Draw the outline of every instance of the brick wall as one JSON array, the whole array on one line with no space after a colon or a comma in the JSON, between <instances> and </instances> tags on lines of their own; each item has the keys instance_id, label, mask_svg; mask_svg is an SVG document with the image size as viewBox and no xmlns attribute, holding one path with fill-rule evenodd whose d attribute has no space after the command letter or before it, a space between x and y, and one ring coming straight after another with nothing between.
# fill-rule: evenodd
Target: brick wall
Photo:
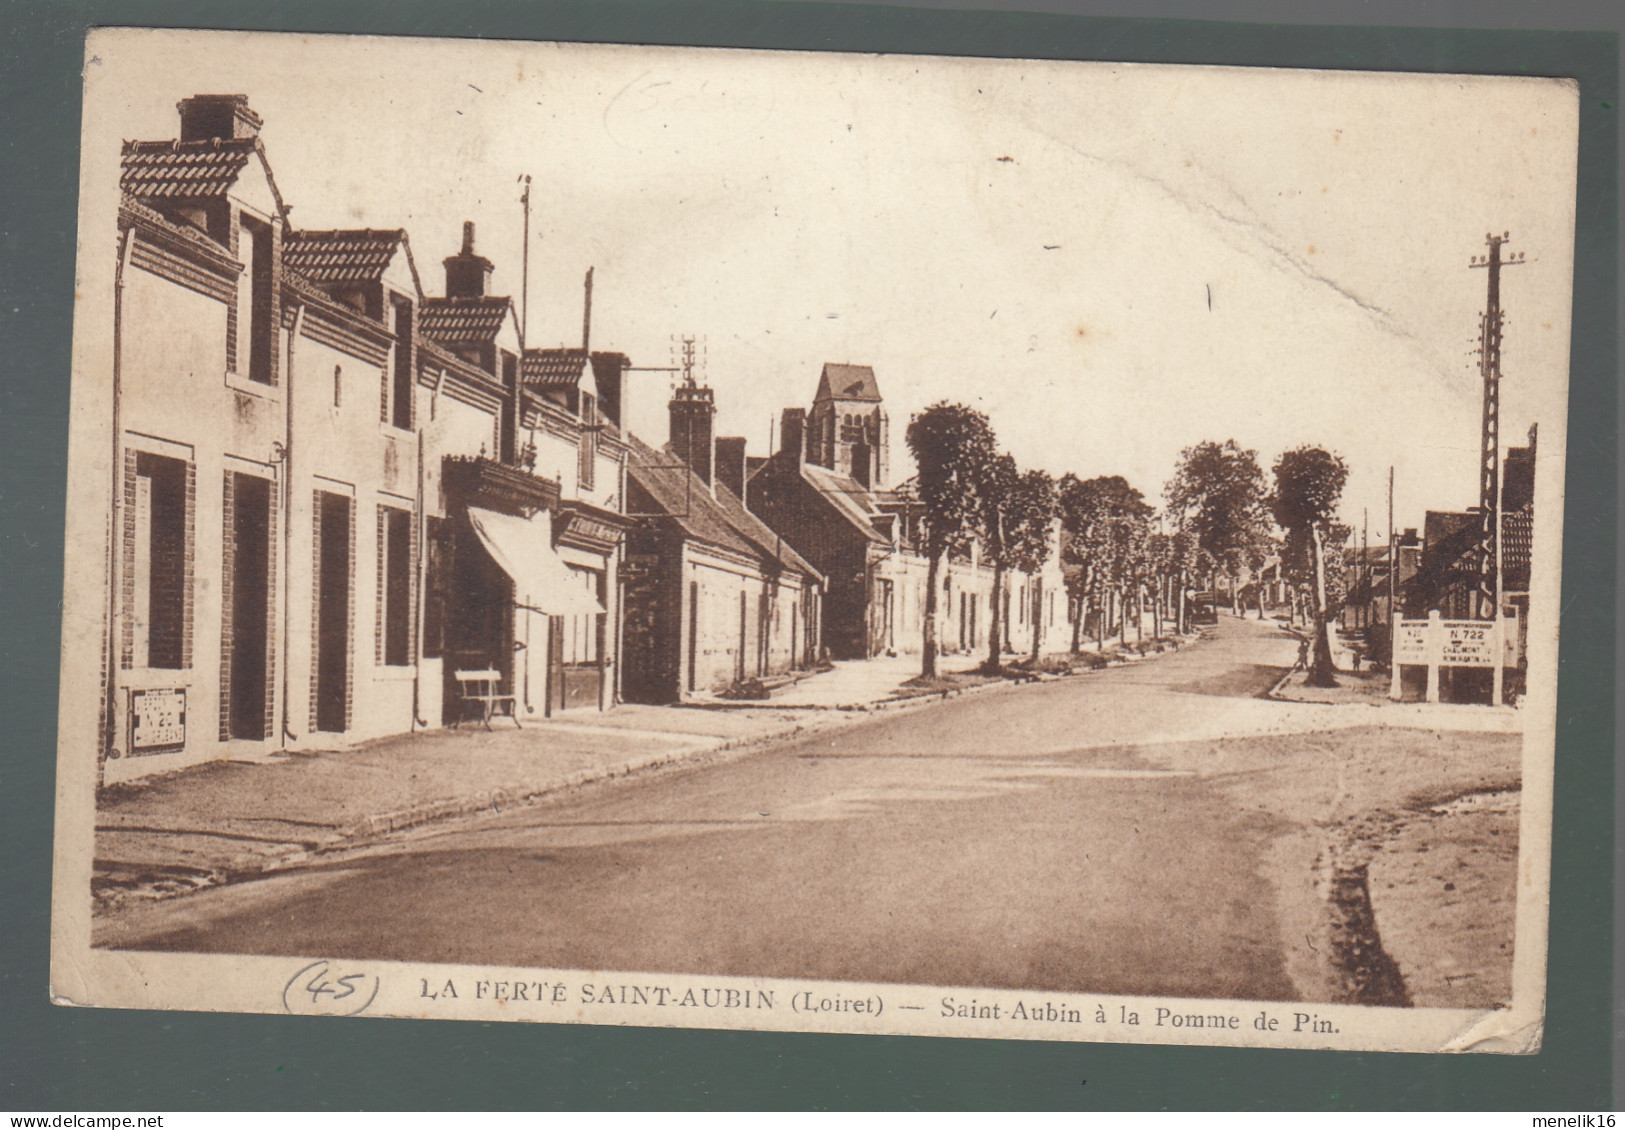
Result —
<instances>
[{"instance_id":1,"label":"brick wall","mask_svg":"<svg viewBox=\"0 0 1625 1130\"><path fill-rule=\"evenodd\" d=\"M228 469L223 476L222 510L223 558L220 586L221 645L219 662L218 739L222 742L230 740L231 688L231 673L234 645L235 613L235 566L236 562L235 525L235 475Z\"/></svg>"},{"instance_id":2,"label":"brick wall","mask_svg":"<svg viewBox=\"0 0 1625 1130\"><path fill-rule=\"evenodd\" d=\"M132 670L134 652L135 569L134 564L136 541L136 487L138 451L126 448L124 458L123 519L121 535L121 553L120 586L121 590L120 667L124 670Z\"/></svg>"}]
</instances>

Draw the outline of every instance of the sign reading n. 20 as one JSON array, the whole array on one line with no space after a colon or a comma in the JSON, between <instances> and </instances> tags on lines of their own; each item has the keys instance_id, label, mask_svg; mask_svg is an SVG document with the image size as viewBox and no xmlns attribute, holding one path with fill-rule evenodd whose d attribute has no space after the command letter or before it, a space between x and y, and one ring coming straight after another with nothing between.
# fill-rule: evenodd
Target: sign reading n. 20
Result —
<instances>
[{"instance_id":1,"label":"sign reading n. 20","mask_svg":"<svg viewBox=\"0 0 1625 1130\"><path fill-rule=\"evenodd\" d=\"M131 739L130 746L132 754L142 754L182 748L185 744L186 705L185 688L136 690L131 692Z\"/></svg>"}]
</instances>

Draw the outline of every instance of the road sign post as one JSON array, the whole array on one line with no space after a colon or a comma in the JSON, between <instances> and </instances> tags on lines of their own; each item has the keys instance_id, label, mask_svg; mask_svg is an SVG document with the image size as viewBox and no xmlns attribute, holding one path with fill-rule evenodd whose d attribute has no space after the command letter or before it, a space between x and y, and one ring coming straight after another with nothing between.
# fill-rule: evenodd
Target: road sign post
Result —
<instances>
[{"instance_id":1,"label":"road sign post","mask_svg":"<svg viewBox=\"0 0 1625 1130\"><path fill-rule=\"evenodd\" d=\"M1431 704L1440 702L1440 670L1446 667L1489 667L1492 671L1492 704L1498 706L1502 704L1504 689L1504 665L1506 661L1506 628L1502 617L1491 620L1444 620L1439 610L1433 610L1426 621L1405 619L1394 615L1391 661L1390 699L1397 701L1402 697L1401 667L1406 665L1427 667L1426 700Z\"/></svg>"}]
</instances>

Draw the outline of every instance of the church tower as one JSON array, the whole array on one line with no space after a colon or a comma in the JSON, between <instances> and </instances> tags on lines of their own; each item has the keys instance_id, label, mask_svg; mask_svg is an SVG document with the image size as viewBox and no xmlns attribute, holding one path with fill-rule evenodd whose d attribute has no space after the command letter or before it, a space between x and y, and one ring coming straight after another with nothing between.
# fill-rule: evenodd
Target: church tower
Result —
<instances>
[{"instance_id":1,"label":"church tower","mask_svg":"<svg viewBox=\"0 0 1625 1130\"><path fill-rule=\"evenodd\" d=\"M807 461L851 477L869 489L881 489L889 484L889 451L888 422L874 373L871 366L825 363L807 424Z\"/></svg>"}]
</instances>

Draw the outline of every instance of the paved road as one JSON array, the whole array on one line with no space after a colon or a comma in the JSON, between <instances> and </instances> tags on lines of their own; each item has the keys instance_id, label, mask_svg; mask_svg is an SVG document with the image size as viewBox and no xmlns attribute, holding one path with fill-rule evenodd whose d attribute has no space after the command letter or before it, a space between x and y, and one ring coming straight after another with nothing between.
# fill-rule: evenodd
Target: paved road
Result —
<instances>
[{"instance_id":1,"label":"paved road","mask_svg":"<svg viewBox=\"0 0 1625 1130\"><path fill-rule=\"evenodd\" d=\"M1254 699L1292 660L1297 646L1271 626L1225 618L1213 637L1185 651L1085 677L971 695L808 738L733 762L603 785L533 807L432 826L341 859L131 910L104 939L117 947L255 953L944 984L1157 995L1295 999L1267 862L1280 821L1217 776L1150 748L1172 737L1244 731L1269 704Z\"/></svg>"}]
</instances>

